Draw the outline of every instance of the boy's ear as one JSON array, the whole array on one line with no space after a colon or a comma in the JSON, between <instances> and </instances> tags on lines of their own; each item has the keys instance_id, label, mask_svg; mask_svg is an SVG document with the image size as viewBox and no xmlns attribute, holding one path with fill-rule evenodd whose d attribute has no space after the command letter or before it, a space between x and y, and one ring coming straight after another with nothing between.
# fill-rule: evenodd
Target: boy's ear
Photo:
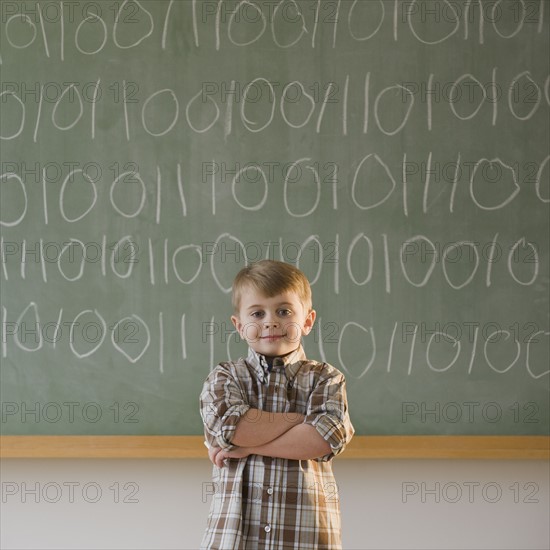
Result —
<instances>
[{"instance_id":1,"label":"boy's ear","mask_svg":"<svg viewBox=\"0 0 550 550\"><path fill-rule=\"evenodd\" d=\"M232 314L231 319L232 323L235 327L241 336L242 336L241 333L242 324L237 316L233 315Z\"/></svg>"},{"instance_id":2,"label":"boy's ear","mask_svg":"<svg viewBox=\"0 0 550 550\"><path fill-rule=\"evenodd\" d=\"M315 321L316 315L316 311L312 309L307 316L304 323L303 330L303 334L305 335L309 334L313 327Z\"/></svg>"}]
</instances>

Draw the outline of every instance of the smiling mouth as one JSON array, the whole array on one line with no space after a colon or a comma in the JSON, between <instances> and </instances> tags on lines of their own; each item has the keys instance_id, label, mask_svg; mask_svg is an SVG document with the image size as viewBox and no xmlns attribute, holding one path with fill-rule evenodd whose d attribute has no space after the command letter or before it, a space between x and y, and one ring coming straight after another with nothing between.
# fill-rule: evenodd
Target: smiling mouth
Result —
<instances>
[{"instance_id":1,"label":"smiling mouth","mask_svg":"<svg viewBox=\"0 0 550 550\"><path fill-rule=\"evenodd\" d=\"M271 336L266 336L260 338L263 340L275 341L284 337L284 335L269 335Z\"/></svg>"}]
</instances>

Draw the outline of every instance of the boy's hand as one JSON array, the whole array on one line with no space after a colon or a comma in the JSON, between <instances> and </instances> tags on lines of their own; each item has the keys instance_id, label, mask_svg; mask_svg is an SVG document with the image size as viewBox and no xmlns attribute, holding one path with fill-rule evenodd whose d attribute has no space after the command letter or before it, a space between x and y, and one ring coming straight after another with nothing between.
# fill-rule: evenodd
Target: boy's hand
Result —
<instances>
[{"instance_id":1,"label":"boy's hand","mask_svg":"<svg viewBox=\"0 0 550 550\"><path fill-rule=\"evenodd\" d=\"M217 465L215 460L217 455L220 453L221 449L220 447L211 446L208 450L208 454L209 458L213 464Z\"/></svg>"},{"instance_id":2,"label":"boy's hand","mask_svg":"<svg viewBox=\"0 0 550 550\"><path fill-rule=\"evenodd\" d=\"M249 449L244 447L239 447L231 451L224 451L219 447L211 447L208 453L209 457L213 464L220 468L224 467L224 460L227 458L246 458L251 454Z\"/></svg>"}]
</instances>

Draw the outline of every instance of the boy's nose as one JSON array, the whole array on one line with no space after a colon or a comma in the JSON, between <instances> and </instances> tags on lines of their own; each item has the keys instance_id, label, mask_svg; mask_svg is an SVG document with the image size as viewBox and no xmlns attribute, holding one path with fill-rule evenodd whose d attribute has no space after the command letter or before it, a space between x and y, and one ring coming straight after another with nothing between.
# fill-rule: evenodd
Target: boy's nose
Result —
<instances>
[{"instance_id":1,"label":"boy's nose","mask_svg":"<svg viewBox=\"0 0 550 550\"><path fill-rule=\"evenodd\" d=\"M263 324L266 329L273 328L278 328L279 326L279 322L277 321L264 321L264 323Z\"/></svg>"}]
</instances>

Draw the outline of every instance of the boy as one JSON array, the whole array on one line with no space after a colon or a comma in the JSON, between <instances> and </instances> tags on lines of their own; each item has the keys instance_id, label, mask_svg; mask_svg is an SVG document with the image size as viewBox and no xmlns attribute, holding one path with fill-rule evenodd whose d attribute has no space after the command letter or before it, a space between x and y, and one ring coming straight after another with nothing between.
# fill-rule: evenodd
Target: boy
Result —
<instances>
[{"instance_id":1,"label":"boy","mask_svg":"<svg viewBox=\"0 0 550 550\"><path fill-rule=\"evenodd\" d=\"M341 550L340 515L337 487L333 476L331 459L343 450L354 434L347 407L345 380L342 373L330 365L306 359L300 339L312 330L316 314L312 307L310 284L304 274L292 265L283 262L264 260L243 268L234 280L232 298L234 313L231 319L239 334L249 345L247 358L218 364L207 377L200 396L201 412L210 459L213 463L213 498L201 550Z\"/></svg>"}]
</instances>

